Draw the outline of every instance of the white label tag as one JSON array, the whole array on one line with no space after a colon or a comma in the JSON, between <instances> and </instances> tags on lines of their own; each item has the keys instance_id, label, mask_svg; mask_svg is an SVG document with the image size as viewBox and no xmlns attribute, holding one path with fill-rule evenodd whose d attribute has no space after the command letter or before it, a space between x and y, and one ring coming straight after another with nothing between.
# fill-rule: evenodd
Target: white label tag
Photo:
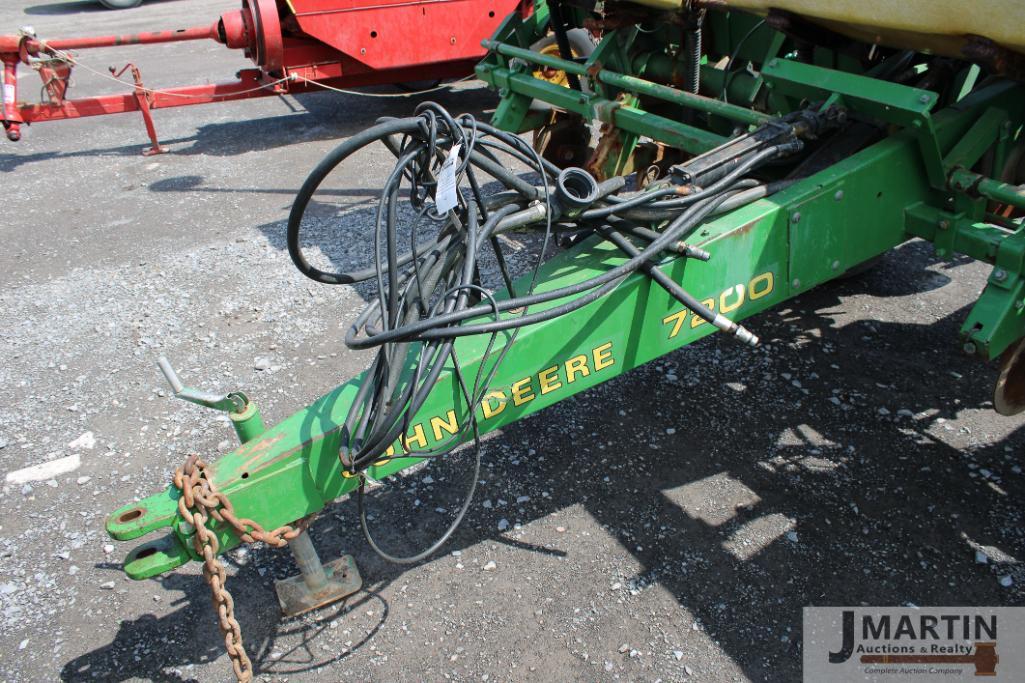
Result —
<instances>
[{"instance_id":1,"label":"white label tag","mask_svg":"<svg viewBox=\"0 0 1025 683\"><path fill-rule=\"evenodd\" d=\"M442 214L456 207L458 203L457 194L456 171L459 161L459 154L461 150L461 144L457 144L452 147L439 172L435 201L438 213Z\"/></svg>"},{"instance_id":2,"label":"white label tag","mask_svg":"<svg viewBox=\"0 0 1025 683\"><path fill-rule=\"evenodd\" d=\"M15 93L15 86L11 84L3 84L3 100L5 104L14 104L16 96Z\"/></svg>"}]
</instances>

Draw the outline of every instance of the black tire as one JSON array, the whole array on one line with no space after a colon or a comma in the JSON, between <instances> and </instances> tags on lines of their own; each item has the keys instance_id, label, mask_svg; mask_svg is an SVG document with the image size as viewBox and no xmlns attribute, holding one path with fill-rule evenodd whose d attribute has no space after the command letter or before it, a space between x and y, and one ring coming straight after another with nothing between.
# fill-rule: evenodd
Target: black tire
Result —
<instances>
[{"instance_id":1,"label":"black tire","mask_svg":"<svg viewBox=\"0 0 1025 683\"><path fill-rule=\"evenodd\" d=\"M109 9L124 9L133 8L141 5L142 0L99 0L100 4Z\"/></svg>"}]
</instances>

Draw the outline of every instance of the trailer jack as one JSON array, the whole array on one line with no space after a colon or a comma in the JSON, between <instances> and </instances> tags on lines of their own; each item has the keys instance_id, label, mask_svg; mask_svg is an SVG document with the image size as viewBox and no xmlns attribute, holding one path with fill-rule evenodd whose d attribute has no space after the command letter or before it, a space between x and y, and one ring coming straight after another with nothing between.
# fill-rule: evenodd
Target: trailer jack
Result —
<instances>
[{"instance_id":1,"label":"trailer jack","mask_svg":"<svg viewBox=\"0 0 1025 683\"><path fill-rule=\"evenodd\" d=\"M354 593L360 589L362 581L352 555L346 555L323 565L305 527L295 536L286 540L300 571L298 575L275 582L275 587L282 613L287 616L294 616L329 604ZM226 412L242 444L259 437L266 429L257 406L243 392L233 392L223 395L212 394L184 386L168 360L162 356L157 364L174 392L174 397L197 405Z\"/></svg>"}]
</instances>

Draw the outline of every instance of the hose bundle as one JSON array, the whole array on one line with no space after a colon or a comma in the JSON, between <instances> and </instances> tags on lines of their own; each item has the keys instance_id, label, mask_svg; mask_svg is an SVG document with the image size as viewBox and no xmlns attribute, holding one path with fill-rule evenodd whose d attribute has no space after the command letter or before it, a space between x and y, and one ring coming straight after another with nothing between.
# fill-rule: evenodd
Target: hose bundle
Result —
<instances>
[{"instance_id":1,"label":"hose bundle","mask_svg":"<svg viewBox=\"0 0 1025 683\"><path fill-rule=\"evenodd\" d=\"M288 220L287 245L294 264L305 276L324 284L376 283L376 295L345 333L348 348L377 350L343 425L340 459L347 473L358 475L369 466L387 461L387 449L405 436L445 367L452 368L466 416L455 435L428 450L410 450L403 455L427 459L444 455L472 436L475 452L474 474L462 507L445 533L427 549L411 557L395 557L382 550L369 534L364 505L365 480L361 475L358 500L362 527L371 546L388 560L413 563L432 554L451 536L470 506L481 463L480 431L475 412L520 328L567 314L600 299L637 271L646 272L697 315L748 344L758 343L756 337L739 325L708 309L655 266L665 251L707 260L708 254L683 242L707 217L761 197L774 188L743 177L763 163L801 147L792 134L772 143L749 145L717 174L682 186L668 178L637 193L622 193L626 179L619 177L600 183L581 168L560 169L540 157L525 140L463 114L456 118L431 101L419 105L411 118L387 119L340 144L319 163L299 190ZM301 248L302 221L312 197L331 171L359 150L380 141L397 160L382 189L374 223L374 263L356 271L328 272L310 265ZM556 231L601 235L623 250L628 259L598 276L558 289L536 292L540 267ZM515 286L498 236L513 230L532 230L542 237L529 276ZM489 335L486 351L474 377L465 376L456 353L454 339L469 335ZM492 253L509 296L498 300L481 282L481 262L487 250ZM519 163L540 179L535 184L509 169ZM483 188L496 180L506 190L486 195ZM498 333L507 333L501 348L493 357ZM413 217L401 227L399 217L411 211ZM408 229L408 242L399 235Z\"/></svg>"}]
</instances>

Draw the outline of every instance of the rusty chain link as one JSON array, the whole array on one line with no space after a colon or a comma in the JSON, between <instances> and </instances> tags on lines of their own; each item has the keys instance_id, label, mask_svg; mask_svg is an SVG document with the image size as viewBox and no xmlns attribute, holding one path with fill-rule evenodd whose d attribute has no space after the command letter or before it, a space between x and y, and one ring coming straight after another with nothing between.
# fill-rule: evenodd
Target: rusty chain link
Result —
<instances>
[{"instance_id":1,"label":"rusty chain link","mask_svg":"<svg viewBox=\"0 0 1025 683\"><path fill-rule=\"evenodd\" d=\"M283 525L269 532L252 519L236 517L231 501L222 493L218 491L206 473L207 464L196 455L190 455L182 467L176 469L173 479L173 484L183 492L178 501L179 515L196 529L193 541L196 552L203 558L205 578L210 587L213 603L234 673L239 683L249 683L253 676L252 664L245 650L239 623L235 617L233 598L225 586L226 576L224 565L218 558L219 542L217 536L207 525L210 518L228 525L241 540L247 543L260 541L274 547L282 547L305 530L310 519L301 520L295 526Z\"/></svg>"}]
</instances>

